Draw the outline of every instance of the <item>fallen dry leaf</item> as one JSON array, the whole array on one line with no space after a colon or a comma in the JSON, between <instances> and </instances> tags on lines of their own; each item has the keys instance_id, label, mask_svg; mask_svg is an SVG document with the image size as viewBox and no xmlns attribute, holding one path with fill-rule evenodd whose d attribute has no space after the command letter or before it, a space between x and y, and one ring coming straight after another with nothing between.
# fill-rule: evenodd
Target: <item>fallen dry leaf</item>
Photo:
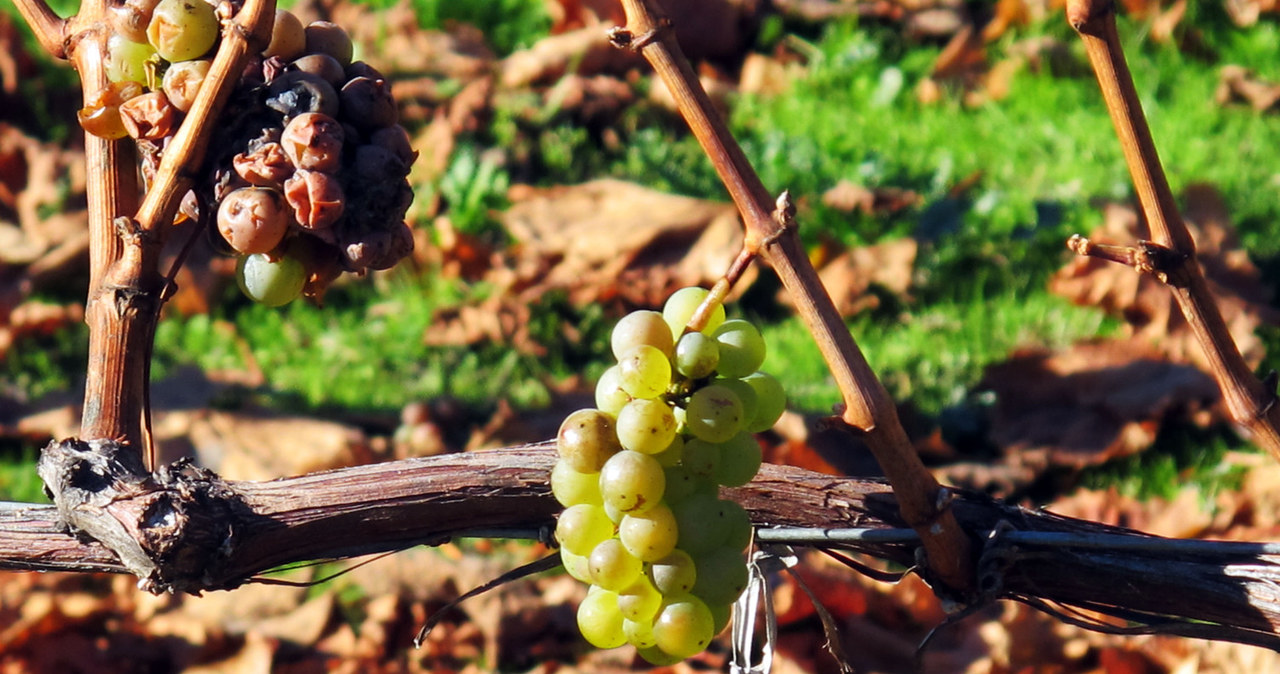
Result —
<instances>
[{"instance_id":1,"label":"fallen dry leaf","mask_svg":"<svg viewBox=\"0 0 1280 674\"><path fill-rule=\"evenodd\" d=\"M880 305L880 298L872 291L875 286L905 300L911 285L918 244L915 239L905 238L878 244L849 249L824 263L818 270L819 277L841 316L849 317L864 310L873 309ZM779 292L779 301L788 305L792 304L788 293Z\"/></svg>"},{"instance_id":2,"label":"fallen dry leaf","mask_svg":"<svg viewBox=\"0 0 1280 674\"><path fill-rule=\"evenodd\" d=\"M1267 81L1257 77L1249 69L1236 65L1227 65L1220 68L1218 84L1214 96L1216 102L1221 105L1227 105L1233 103L1246 103L1259 112L1265 112L1274 109L1280 101L1280 84Z\"/></svg>"},{"instance_id":3,"label":"fallen dry leaf","mask_svg":"<svg viewBox=\"0 0 1280 674\"><path fill-rule=\"evenodd\" d=\"M996 401L990 436L1009 460L1021 465L1036 464L1079 468L1140 451L1151 445L1162 423L1172 419L1208 420L1200 413L1210 408L1220 395L1211 377L1189 365L1175 362L1133 340L1099 340L1079 343L1061 352L1023 351L986 370L980 388L994 392Z\"/></svg>"}]
</instances>

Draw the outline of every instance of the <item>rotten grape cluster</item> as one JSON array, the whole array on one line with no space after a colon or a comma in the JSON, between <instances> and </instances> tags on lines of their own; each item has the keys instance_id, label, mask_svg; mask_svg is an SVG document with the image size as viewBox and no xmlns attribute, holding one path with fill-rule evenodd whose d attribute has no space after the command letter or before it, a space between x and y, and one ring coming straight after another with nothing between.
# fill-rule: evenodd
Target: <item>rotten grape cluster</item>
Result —
<instances>
[{"instance_id":1,"label":"rotten grape cluster","mask_svg":"<svg viewBox=\"0 0 1280 674\"><path fill-rule=\"evenodd\" d=\"M316 298L341 273L389 268L413 250L413 236L403 217L414 195L406 177L416 154L402 125L387 80L374 68L353 58L353 42L341 27L322 20L304 26L292 12L277 10L268 47L249 61L215 130L194 190L183 201L182 213L193 218L206 210L213 235L240 258L237 269L240 286L249 297L273 307L305 294ZM87 101L78 118L86 131L105 138L135 138L143 158L143 176L149 179L210 72L225 13L233 11L239 2L196 0L125 0L113 8L113 34L108 38L106 62L109 85Z\"/></svg>"},{"instance_id":2,"label":"rotten grape cluster","mask_svg":"<svg viewBox=\"0 0 1280 674\"><path fill-rule=\"evenodd\" d=\"M618 363L602 374L595 392L596 408L578 410L565 419L557 436L558 460L551 474L552 493L564 507L555 532L564 566L573 577L592 585L578 612L578 625L586 640L598 648L613 648L629 642L652 664L669 664L700 653L729 622L732 605L748 583L743 553L753 534L748 515L738 503L718 497L720 486L740 486L750 481L762 464L761 448L752 434L772 427L786 406L782 387L774 377L758 371L765 355L765 343L754 326L744 320L727 320L719 304L701 332L684 328L709 291L686 287L671 296L661 312L636 311L623 318L612 331L611 346Z\"/></svg>"}]
</instances>

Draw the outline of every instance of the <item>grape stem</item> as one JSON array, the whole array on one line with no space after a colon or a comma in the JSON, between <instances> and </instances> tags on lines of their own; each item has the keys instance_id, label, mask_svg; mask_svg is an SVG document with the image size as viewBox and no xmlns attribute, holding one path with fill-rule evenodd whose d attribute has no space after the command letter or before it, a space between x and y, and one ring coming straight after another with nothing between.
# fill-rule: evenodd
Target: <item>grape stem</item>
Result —
<instances>
[{"instance_id":1,"label":"grape stem","mask_svg":"<svg viewBox=\"0 0 1280 674\"><path fill-rule=\"evenodd\" d=\"M52 57L62 59L67 58L65 40L67 21L58 16L44 0L15 0L18 10L32 30L40 46Z\"/></svg>"},{"instance_id":2,"label":"grape stem","mask_svg":"<svg viewBox=\"0 0 1280 674\"><path fill-rule=\"evenodd\" d=\"M1066 7L1066 17L1083 42L1128 165L1152 241L1139 243L1125 259L1116 259L1115 251L1105 246L1089 245L1088 239L1073 236L1068 245L1077 254L1119 261L1154 276L1168 287L1204 353L1232 418L1250 431L1252 440L1280 460L1280 413L1274 380L1260 381L1242 357L1211 294L1195 255L1195 243L1179 212L1160 161L1117 32L1114 3L1109 0L1070 0Z\"/></svg>"},{"instance_id":3,"label":"grape stem","mask_svg":"<svg viewBox=\"0 0 1280 674\"><path fill-rule=\"evenodd\" d=\"M919 534L928 562L928 573L940 590L960 599L974 596L973 545L947 507L946 493L922 464L897 417L894 402L872 371L817 276L800 243L789 197L785 192L776 200L772 198L707 96L677 42L668 19L659 11L657 0L623 0L628 25L611 31L611 39L617 47L638 50L663 80L741 214L746 228L743 253L737 258L745 265L758 255L771 265L794 300L799 314L816 341L843 396L842 421L860 432L892 485L904 519ZM728 292L730 279L719 281L707 301Z\"/></svg>"},{"instance_id":4,"label":"grape stem","mask_svg":"<svg viewBox=\"0 0 1280 674\"><path fill-rule=\"evenodd\" d=\"M250 52L267 43L275 11L275 0L248 0L235 17L225 17L223 37L208 78L177 134L167 146L154 181L140 205L136 146L131 139L110 141L85 133L90 237L90 286L85 317L90 329L89 357L80 437L118 440L146 453L148 466L154 466L147 427L150 350L168 284L159 269L160 252L173 225L179 202L194 180L187 167L200 165L215 121L229 97ZM82 92L86 101L108 84L105 69L106 38L112 33L107 0L86 0L78 13L64 24L66 52L81 77ZM33 24L44 45L53 28L39 4L23 0L24 15L33 14L40 25Z\"/></svg>"}]
</instances>

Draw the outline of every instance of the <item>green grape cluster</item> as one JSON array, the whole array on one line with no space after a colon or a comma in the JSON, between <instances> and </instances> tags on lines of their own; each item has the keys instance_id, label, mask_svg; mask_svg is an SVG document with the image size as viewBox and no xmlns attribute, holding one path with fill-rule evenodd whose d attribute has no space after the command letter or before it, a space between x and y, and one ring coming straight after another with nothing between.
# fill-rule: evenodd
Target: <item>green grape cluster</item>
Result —
<instances>
[{"instance_id":1,"label":"green grape cluster","mask_svg":"<svg viewBox=\"0 0 1280 674\"><path fill-rule=\"evenodd\" d=\"M761 450L752 433L771 428L785 408L785 396L777 379L758 370L765 357L765 344L756 328L744 320L725 320L724 307L717 305L702 331L686 331L685 327L709 291L687 287L671 295L662 312L636 311L623 318L612 331L611 346L618 363L603 373L595 392L595 408L578 410L566 417L557 434L558 460L551 473L552 492L564 508L554 531L566 571L592 587L577 613L578 625L587 642L602 649L632 643L644 658L656 665L673 663L701 652L729 622L732 604L746 587L748 577L743 555L753 532L747 513L736 502L718 497L720 486L740 486L751 480L761 466Z\"/></svg>"},{"instance_id":2,"label":"green grape cluster","mask_svg":"<svg viewBox=\"0 0 1280 674\"><path fill-rule=\"evenodd\" d=\"M205 215L214 239L240 258L237 277L242 290L252 299L275 307L304 294L316 298L342 273L390 268L413 250L413 235L403 218L414 196L406 177L416 156L385 77L366 63L353 60L353 43L343 28L324 20L305 25L289 10L276 11L269 45L239 75L192 191L183 202L182 213L189 218ZM134 138L140 150L144 178L153 177L168 144L199 95L221 38L222 22L214 5L234 11L238 4L195 0L124 0L113 5L105 62L109 85L88 99L78 118L85 131L108 139Z\"/></svg>"}]
</instances>

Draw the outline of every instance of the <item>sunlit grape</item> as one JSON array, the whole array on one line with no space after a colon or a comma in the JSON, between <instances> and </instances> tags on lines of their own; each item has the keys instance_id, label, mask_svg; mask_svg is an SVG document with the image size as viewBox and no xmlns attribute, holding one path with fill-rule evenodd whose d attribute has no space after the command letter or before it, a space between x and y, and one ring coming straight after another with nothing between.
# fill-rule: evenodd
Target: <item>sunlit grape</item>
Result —
<instances>
[{"instance_id":1,"label":"sunlit grape","mask_svg":"<svg viewBox=\"0 0 1280 674\"><path fill-rule=\"evenodd\" d=\"M592 582L602 588L615 592L623 590L637 580L643 570L642 562L628 551L618 538L608 538L597 544L592 550L589 556L589 565Z\"/></svg>"},{"instance_id":2,"label":"sunlit grape","mask_svg":"<svg viewBox=\"0 0 1280 674\"><path fill-rule=\"evenodd\" d=\"M707 289L695 287L687 287L678 290L669 297L664 305L662 313L665 320L675 336L681 335L693 314L710 293ZM717 305L714 309L706 324L701 331L710 334L725 320L725 313L722 305Z\"/></svg>"},{"instance_id":3,"label":"sunlit grape","mask_svg":"<svg viewBox=\"0 0 1280 674\"><path fill-rule=\"evenodd\" d=\"M578 504L565 509L558 518L554 536L562 547L580 555L588 555L604 540L613 537L614 527L601 506L585 504Z\"/></svg>"},{"instance_id":4,"label":"sunlit grape","mask_svg":"<svg viewBox=\"0 0 1280 674\"><path fill-rule=\"evenodd\" d=\"M616 437L613 419L608 415L598 410L585 409L576 411L568 416L562 424L557 435L557 448L559 456L575 470L584 473L598 473L609 458L621 449Z\"/></svg>"},{"instance_id":5,"label":"sunlit grape","mask_svg":"<svg viewBox=\"0 0 1280 674\"><path fill-rule=\"evenodd\" d=\"M601 506L603 502L599 489L599 473L584 473L574 470L566 460L558 460L552 470L550 481L553 494L561 505L567 507L580 504L585 504Z\"/></svg>"},{"instance_id":6,"label":"sunlit grape","mask_svg":"<svg viewBox=\"0 0 1280 674\"><path fill-rule=\"evenodd\" d=\"M147 29L148 40L157 53L167 61L176 62L194 59L201 56L211 48L217 40L219 32L219 24L212 5L202 0L160 0L153 11L152 18Z\"/></svg>"},{"instance_id":7,"label":"sunlit grape","mask_svg":"<svg viewBox=\"0 0 1280 674\"><path fill-rule=\"evenodd\" d=\"M654 621L653 633L658 646L661 650L674 656L689 657L703 651L714 636L714 619L705 603L696 597L688 596L667 602Z\"/></svg>"},{"instance_id":8,"label":"sunlit grape","mask_svg":"<svg viewBox=\"0 0 1280 674\"><path fill-rule=\"evenodd\" d=\"M676 596L690 592L696 582L697 571L693 558L684 550L677 548L665 557L652 563L648 568L648 575L655 589L664 596Z\"/></svg>"},{"instance_id":9,"label":"sunlit grape","mask_svg":"<svg viewBox=\"0 0 1280 674\"><path fill-rule=\"evenodd\" d=\"M630 620L652 622L662 604L662 596L653 585L647 574L641 574L632 584L618 593L618 606L624 617Z\"/></svg>"},{"instance_id":10,"label":"sunlit grape","mask_svg":"<svg viewBox=\"0 0 1280 674\"><path fill-rule=\"evenodd\" d=\"M596 648L607 649L615 648L626 643L626 637L623 631L623 618L617 606L617 595L612 592L601 591L588 594L579 607L577 613L577 621L580 631L585 639Z\"/></svg>"},{"instance_id":11,"label":"sunlit grape","mask_svg":"<svg viewBox=\"0 0 1280 674\"><path fill-rule=\"evenodd\" d=\"M619 527L619 538L630 553L643 561L652 562L662 558L669 554L676 546L678 535L675 517L669 507L661 503L641 513L625 515Z\"/></svg>"},{"instance_id":12,"label":"sunlit grape","mask_svg":"<svg viewBox=\"0 0 1280 674\"><path fill-rule=\"evenodd\" d=\"M624 450L615 454L606 461L600 472L600 489L605 503L614 507L624 513L643 512L655 506L661 501L665 488L665 474L663 468L652 456L628 450Z\"/></svg>"},{"instance_id":13,"label":"sunlit grape","mask_svg":"<svg viewBox=\"0 0 1280 674\"><path fill-rule=\"evenodd\" d=\"M615 326L611 334L611 348L615 358L619 360L634 347L645 344L655 347L668 356L673 353L674 346L671 332L663 318L661 313L653 311L635 311L622 318Z\"/></svg>"},{"instance_id":14,"label":"sunlit grape","mask_svg":"<svg viewBox=\"0 0 1280 674\"><path fill-rule=\"evenodd\" d=\"M107 39L106 71L108 80L112 82L132 81L141 84L147 84L147 71L146 62L157 53L149 44L134 42L118 34L113 34Z\"/></svg>"},{"instance_id":15,"label":"sunlit grape","mask_svg":"<svg viewBox=\"0 0 1280 674\"><path fill-rule=\"evenodd\" d=\"M627 352L618 362L620 386L634 398L655 398L666 390L671 381L671 367L669 359L661 350L649 345L638 345Z\"/></svg>"},{"instance_id":16,"label":"sunlit grape","mask_svg":"<svg viewBox=\"0 0 1280 674\"><path fill-rule=\"evenodd\" d=\"M624 448L647 454L656 454L668 448L676 435L676 422L671 409L666 403L651 399L637 399L626 404L618 413L616 423L616 430L619 441Z\"/></svg>"}]
</instances>

